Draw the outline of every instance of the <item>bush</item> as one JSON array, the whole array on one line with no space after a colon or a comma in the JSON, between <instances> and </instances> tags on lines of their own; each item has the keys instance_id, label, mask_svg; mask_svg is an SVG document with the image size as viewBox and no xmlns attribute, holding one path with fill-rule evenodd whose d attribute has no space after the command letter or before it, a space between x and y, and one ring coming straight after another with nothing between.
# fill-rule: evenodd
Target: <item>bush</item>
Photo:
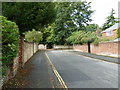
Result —
<instances>
[{"instance_id":1,"label":"bush","mask_svg":"<svg viewBox=\"0 0 120 90\"><path fill-rule=\"evenodd\" d=\"M118 28L117 31L117 38L120 38L120 28Z\"/></svg>"},{"instance_id":2,"label":"bush","mask_svg":"<svg viewBox=\"0 0 120 90\"><path fill-rule=\"evenodd\" d=\"M39 43L43 38L42 39L43 34L39 31L35 31L34 29L31 31L26 32L25 37L26 41L30 42L34 42Z\"/></svg>"},{"instance_id":3,"label":"bush","mask_svg":"<svg viewBox=\"0 0 120 90\"><path fill-rule=\"evenodd\" d=\"M100 37L96 39L95 40L93 43L94 45L98 46L100 42L104 42L109 41L112 39Z\"/></svg>"},{"instance_id":4,"label":"bush","mask_svg":"<svg viewBox=\"0 0 120 90\"><path fill-rule=\"evenodd\" d=\"M0 31L2 31L2 65L4 66L8 66L13 63L13 59L17 56L19 48L19 31L18 27L15 22L12 22L6 19L5 17L1 16L0 15L0 19L2 22L1 21L2 29L1 27Z\"/></svg>"}]
</instances>

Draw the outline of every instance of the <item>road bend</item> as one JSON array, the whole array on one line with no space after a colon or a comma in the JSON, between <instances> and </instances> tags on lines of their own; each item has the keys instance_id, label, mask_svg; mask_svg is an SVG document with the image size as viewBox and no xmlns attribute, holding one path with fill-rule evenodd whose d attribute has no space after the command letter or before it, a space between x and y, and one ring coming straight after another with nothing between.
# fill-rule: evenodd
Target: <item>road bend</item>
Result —
<instances>
[{"instance_id":1,"label":"road bend","mask_svg":"<svg viewBox=\"0 0 120 90\"><path fill-rule=\"evenodd\" d=\"M66 50L52 50L50 51L46 51L47 54L52 63L55 67L58 72L66 84L68 88L118 88L118 64L108 62L96 59L83 56L72 53Z\"/></svg>"}]
</instances>

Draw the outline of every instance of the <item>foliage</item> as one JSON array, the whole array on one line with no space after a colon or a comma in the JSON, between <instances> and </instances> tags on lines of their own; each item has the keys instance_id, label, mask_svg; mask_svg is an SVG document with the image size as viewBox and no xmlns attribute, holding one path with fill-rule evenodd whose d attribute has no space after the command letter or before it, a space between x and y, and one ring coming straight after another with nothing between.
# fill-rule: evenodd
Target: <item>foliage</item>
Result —
<instances>
[{"instance_id":1,"label":"foliage","mask_svg":"<svg viewBox=\"0 0 120 90\"><path fill-rule=\"evenodd\" d=\"M90 31L88 32L82 37L81 42L86 44L87 43L91 43L95 41L98 37L97 37L95 32L92 32Z\"/></svg>"},{"instance_id":2,"label":"foliage","mask_svg":"<svg viewBox=\"0 0 120 90\"><path fill-rule=\"evenodd\" d=\"M2 68L2 72L0 74L4 76L6 75L6 71L10 68L8 67L4 65L4 67L3 65L1 69L0 67L1 70Z\"/></svg>"},{"instance_id":3,"label":"foliage","mask_svg":"<svg viewBox=\"0 0 120 90\"><path fill-rule=\"evenodd\" d=\"M71 43L72 44L85 44L89 42L90 43L94 42L97 38L96 34L94 32L90 32L89 30L89 32L81 31L75 31L77 32L73 32L71 36L67 38L67 41Z\"/></svg>"},{"instance_id":4,"label":"foliage","mask_svg":"<svg viewBox=\"0 0 120 90\"><path fill-rule=\"evenodd\" d=\"M102 32L101 34L102 30L101 29L97 29L96 31L96 35L100 37L101 35L102 37Z\"/></svg>"},{"instance_id":5,"label":"foliage","mask_svg":"<svg viewBox=\"0 0 120 90\"><path fill-rule=\"evenodd\" d=\"M35 31L35 29L34 29L31 31L26 32L25 37L26 41L30 42L34 42L39 43L42 39L42 33L39 31Z\"/></svg>"},{"instance_id":6,"label":"foliage","mask_svg":"<svg viewBox=\"0 0 120 90\"><path fill-rule=\"evenodd\" d=\"M103 24L102 29L103 30L104 30L114 25L114 24L120 22L117 20L118 19L114 17L115 12L113 8L110 14L106 19L107 19L105 23Z\"/></svg>"},{"instance_id":7,"label":"foliage","mask_svg":"<svg viewBox=\"0 0 120 90\"><path fill-rule=\"evenodd\" d=\"M99 26L96 24L90 24L85 27L86 31L96 31L97 30Z\"/></svg>"},{"instance_id":8,"label":"foliage","mask_svg":"<svg viewBox=\"0 0 120 90\"><path fill-rule=\"evenodd\" d=\"M19 44L19 30L17 25L16 24L16 23L10 21L5 18L6 17L0 16L0 20L2 21L1 26L2 24L2 29L0 29L1 32L2 30L2 61L3 65L2 63L3 67L4 65L9 66L11 63L12 65L13 60L16 56L18 54Z\"/></svg>"},{"instance_id":9,"label":"foliage","mask_svg":"<svg viewBox=\"0 0 120 90\"><path fill-rule=\"evenodd\" d=\"M117 38L120 38L120 26L117 30Z\"/></svg>"},{"instance_id":10,"label":"foliage","mask_svg":"<svg viewBox=\"0 0 120 90\"><path fill-rule=\"evenodd\" d=\"M48 43L56 44L55 43L54 41L56 40L54 40L55 36L54 31L55 25L54 23L47 28L46 29L48 30L45 30L49 32L47 39L46 37L47 44Z\"/></svg>"},{"instance_id":11,"label":"foliage","mask_svg":"<svg viewBox=\"0 0 120 90\"><path fill-rule=\"evenodd\" d=\"M67 44L69 43L65 40L72 34L72 32L76 31L81 30L86 26L84 25L87 25L90 20L91 22L91 14L94 12L89 8L91 8L90 3L89 3L85 1L80 1L82 2L68 2L60 3L62 2L56 3L56 13L57 13L55 21L55 27L53 28L54 30L53 29L54 36L53 34L54 38L54 42L57 44Z\"/></svg>"},{"instance_id":12,"label":"foliage","mask_svg":"<svg viewBox=\"0 0 120 90\"><path fill-rule=\"evenodd\" d=\"M66 39L68 43L69 42L71 44L82 44L81 40L82 38L85 34L85 32L83 31L77 31L73 32L71 36L70 36Z\"/></svg>"},{"instance_id":13,"label":"foliage","mask_svg":"<svg viewBox=\"0 0 120 90\"><path fill-rule=\"evenodd\" d=\"M111 39L100 37L96 38L98 39L94 39L96 40L92 43L97 46L100 42L104 42L112 40Z\"/></svg>"},{"instance_id":14,"label":"foliage","mask_svg":"<svg viewBox=\"0 0 120 90\"><path fill-rule=\"evenodd\" d=\"M55 8L54 10L55 4L51 2L3 2L2 5L2 9L3 7L2 11L3 16L6 16L8 19L13 21L16 22L20 30L20 33L23 33L29 30L32 30L34 27L36 30L40 30L38 29L43 30L40 28L42 28L47 25L53 22L53 21L55 17Z\"/></svg>"}]
</instances>

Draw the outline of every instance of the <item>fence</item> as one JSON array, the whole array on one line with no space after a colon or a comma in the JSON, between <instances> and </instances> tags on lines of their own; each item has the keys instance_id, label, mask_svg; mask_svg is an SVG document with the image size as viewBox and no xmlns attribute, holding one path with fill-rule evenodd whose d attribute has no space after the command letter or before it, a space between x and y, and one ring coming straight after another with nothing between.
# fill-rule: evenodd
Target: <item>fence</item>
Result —
<instances>
[{"instance_id":1,"label":"fence","mask_svg":"<svg viewBox=\"0 0 120 90\"><path fill-rule=\"evenodd\" d=\"M120 41L115 41L113 42L103 42L98 44L100 45L96 46L92 44L91 43L90 49L91 47L91 53L100 55L104 55L117 57L120 56L119 50L120 51L119 49L120 45ZM86 45L73 45L73 48L75 51L88 52L88 46Z\"/></svg>"}]
</instances>

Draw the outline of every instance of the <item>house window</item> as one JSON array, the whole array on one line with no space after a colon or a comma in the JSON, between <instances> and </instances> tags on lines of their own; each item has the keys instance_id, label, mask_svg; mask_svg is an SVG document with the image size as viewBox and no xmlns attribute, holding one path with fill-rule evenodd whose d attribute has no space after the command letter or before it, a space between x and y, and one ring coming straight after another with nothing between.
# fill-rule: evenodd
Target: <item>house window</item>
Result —
<instances>
[{"instance_id":1,"label":"house window","mask_svg":"<svg viewBox=\"0 0 120 90\"><path fill-rule=\"evenodd\" d=\"M113 31L108 31L107 33L106 31L106 36L112 36L113 35Z\"/></svg>"}]
</instances>

